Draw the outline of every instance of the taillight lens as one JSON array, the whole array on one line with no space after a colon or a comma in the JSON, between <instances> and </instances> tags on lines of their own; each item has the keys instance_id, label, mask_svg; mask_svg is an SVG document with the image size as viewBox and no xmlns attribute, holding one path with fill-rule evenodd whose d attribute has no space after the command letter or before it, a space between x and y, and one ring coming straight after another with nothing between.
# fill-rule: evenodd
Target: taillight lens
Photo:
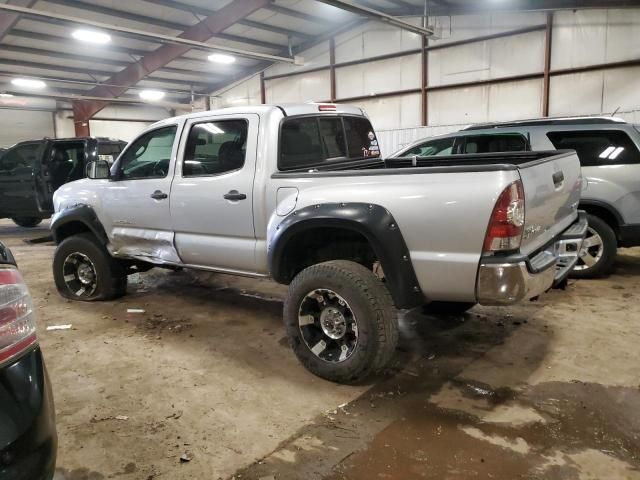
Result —
<instances>
[{"instance_id":1,"label":"taillight lens","mask_svg":"<svg viewBox=\"0 0 640 480\"><path fill-rule=\"evenodd\" d=\"M505 188L499 197L492 213L484 243L484 252L494 252L515 250L520 247L525 219L525 197L522 183L519 179Z\"/></svg>"},{"instance_id":2,"label":"taillight lens","mask_svg":"<svg viewBox=\"0 0 640 480\"><path fill-rule=\"evenodd\" d=\"M20 273L14 268L0 268L0 366L18 356L36 343L36 328L31 297Z\"/></svg>"}]
</instances>

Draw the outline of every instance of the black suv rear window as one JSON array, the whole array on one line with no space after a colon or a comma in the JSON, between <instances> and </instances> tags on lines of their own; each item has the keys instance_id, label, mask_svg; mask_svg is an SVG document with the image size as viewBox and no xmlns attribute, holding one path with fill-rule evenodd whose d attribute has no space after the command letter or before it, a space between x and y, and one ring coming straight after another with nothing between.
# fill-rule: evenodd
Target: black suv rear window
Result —
<instances>
[{"instance_id":1,"label":"black suv rear window","mask_svg":"<svg viewBox=\"0 0 640 480\"><path fill-rule=\"evenodd\" d=\"M282 124L280 136L280 155L278 165L280 170L289 170L301 168L312 168L330 164L337 164L359 159L380 157L380 151L376 137L370 122L365 117L347 116L325 116L309 116L286 119Z\"/></svg>"},{"instance_id":2,"label":"black suv rear window","mask_svg":"<svg viewBox=\"0 0 640 480\"><path fill-rule=\"evenodd\" d=\"M640 151L625 132L618 130L580 130L582 131L548 132L548 137L556 149L571 149L576 151L582 166L593 166L623 164L640 163Z\"/></svg>"}]
</instances>

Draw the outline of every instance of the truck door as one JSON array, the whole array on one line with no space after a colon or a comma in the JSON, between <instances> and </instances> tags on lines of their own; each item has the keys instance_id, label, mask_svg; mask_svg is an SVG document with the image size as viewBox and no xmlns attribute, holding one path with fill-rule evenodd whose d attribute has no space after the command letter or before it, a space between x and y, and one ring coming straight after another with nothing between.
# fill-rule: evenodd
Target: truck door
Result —
<instances>
[{"instance_id":1,"label":"truck door","mask_svg":"<svg viewBox=\"0 0 640 480\"><path fill-rule=\"evenodd\" d=\"M171 193L171 216L175 237L176 247L184 263L231 271L252 273L256 271L255 248L256 242L253 219L252 198L254 176L255 172L259 117L254 114L228 116L220 115L207 119L203 117L186 122L176 173Z\"/></svg>"},{"instance_id":2,"label":"truck door","mask_svg":"<svg viewBox=\"0 0 640 480\"><path fill-rule=\"evenodd\" d=\"M73 141L49 141L49 147L43 156L41 164L35 170L37 196L40 210L49 214L53 213L53 193L64 184L83 178L86 162L87 140L75 140Z\"/></svg>"},{"instance_id":3,"label":"truck door","mask_svg":"<svg viewBox=\"0 0 640 480\"><path fill-rule=\"evenodd\" d=\"M6 151L0 158L0 214L4 217L31 216L40 217L35 190L34 170L42 155L45 142L24 142Z\"/></svg>"},{"instance_id":4,"label":"truck door","mask_svg":"<svg viewBox=\"0 0 640 480\"><path fill-rule=\"evenodd\" d=\"M101 200L101 219L115 253L153 261L157 263L176 263L180 261L175 251L171 223L169 197L173 175L178 125L175 124L157 128L142 135L132 142L122 154L112 169L112 179L104 187Z\"/></svg>"}]
</instances>

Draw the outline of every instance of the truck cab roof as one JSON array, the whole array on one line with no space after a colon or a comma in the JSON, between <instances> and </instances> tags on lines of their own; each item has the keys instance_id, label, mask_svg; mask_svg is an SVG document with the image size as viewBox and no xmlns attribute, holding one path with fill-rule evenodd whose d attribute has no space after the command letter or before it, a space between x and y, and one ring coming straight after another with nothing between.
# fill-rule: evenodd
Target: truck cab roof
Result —
<instances>
[{"instance_id":1,"label":"truck cab roof","mask_svg":"<svg viewBox=\"0 0 640 480\"><path fill-rule=\"evenodd\" d=\"M465 127L460 131L466 131L487 129L494 128L505 128L527 126L571 125L617 124L626 124L627 122L621 118L606 116L576 116L574 117L556 117L520 120L505 122L492 122L476 124Z\"/></svg>"},{"instance_id":2,"label":"truck cab roof","mask_svg":"<svg viewBox=\"0 0 640 480\"><path fill-rule=\"evenodd\" d=\"M218 115L251 114L267 114L277 110L281 111L284 116L310 115L313 114L345 114L362 116L366 115L363 109L352 105L345 104L323 103L283 103L279 104L270 104L235 107L231 107L207 111L197 112L173 117L159 121L148 127L152 129L159 126L175 123L179 119L185 119L187 120Z\"/></svg>"}]
</instances>

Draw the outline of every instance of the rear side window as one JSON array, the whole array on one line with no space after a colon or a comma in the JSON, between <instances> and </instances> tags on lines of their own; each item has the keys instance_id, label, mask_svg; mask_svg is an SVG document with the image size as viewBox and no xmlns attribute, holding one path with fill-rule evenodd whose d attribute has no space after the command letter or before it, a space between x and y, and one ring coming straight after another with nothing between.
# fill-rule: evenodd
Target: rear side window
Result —
<instances>
[{"instance_id":1,"label":"rear side window","mask_svg":"<svg viewBox=\"0 0 640 480\"><path fill-rule=\"evenodd\" d=\"M456 153L474 154L479 153L513 152L529 150L527 138L520 134L487 134L483 135L467 136L458 139L459 146L456 149Z\"/></svg>"},{"instance_id":2,"label":"rear side window","mask_svg":"<svg viewBox=\"0 0 640 480\"><path fill-rule=\"evenodd\" d=\"M547 136L556 149L571 149L576 151L582 166L593 166L623 164L640 163L640 153L638 149L625 132L618 130L595 130L587 131L548 132Z\"/></svg>"},{"instance_id":3,"label":"rear side window","mask_svg":"<svg viewBox=\"0 0 640 480\"><path fill-rule=\"evenodd\" d=\"M184 177L204 176L217 175L243 168L245 160L248 125L247 120L225 120L223 121L214 121L196 124L192 126L186 145L182 171Z\"/></svg>"},{"instance_id":4,"label":"rear side window","mask_svg":"<svg viewBox=\"0 0 640 480\"><path fill-rule=\"evenodd\" d=\"M372 157L379 157L380 152L376 137L370 122L364 117L346 117L313 116L286 119L283 123L281 129L279 166L280 170L288 170L300 168L311 168L331 164Z\"/></svg>"},{"instance_id":5,"label":"rear side window","mask_svg":"<svg viewBox=\"0 0 640 480\"><path fill-rule=\"evenodd\" d=\"M30 144L19 145L5 152L0 159L0 171L11 172L14 174L21 173L29 173L33 168L38 157L41 144L39 143L32 143Z\"/></svg>"}]
</instances>

